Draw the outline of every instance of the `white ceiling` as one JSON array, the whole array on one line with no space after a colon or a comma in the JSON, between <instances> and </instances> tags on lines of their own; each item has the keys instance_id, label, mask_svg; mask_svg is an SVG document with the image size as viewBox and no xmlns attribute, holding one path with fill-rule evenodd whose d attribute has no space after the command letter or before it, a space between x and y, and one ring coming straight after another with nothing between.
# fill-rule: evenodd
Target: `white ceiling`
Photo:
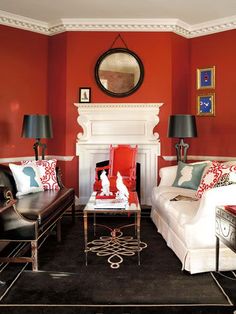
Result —
<instances>
[{"instance_id":1,"label":"white ceiling","mask_svg":"<svg viewBox=\"0 0 236 314\"><path fill-rule=\"evenodd\" d=\"M208 28L207 34L210 26L215 28L209 32L214 32L223 30L236 28L236 0L0 0L0 23L8 25L11 23L17 27L15 20L25 21L43 27L48 27L51 32L50 27L60 26L61 29L56 32L62 31L62 26L70 24L79 24L88 22L94 25L97 23L105 23L109 20L109 24L122 21L126 24L151 25L168 26L168 24L175 27L179 26L183 28L188 32L195 31L198 29ZM21 28L27 28L27 25L17 25ZM191 37L191 34L185 33L186 37ZM64 31L68 29L64 27ZM39 30L37 32L45 32Z\"/></svg>"},{"instance_id":2,"label":"white ceiling","mask_svg":"<svg viewBox=\"0 0 236 314\"><path fill-rule=\"evenodd\" d=\"M63 18L129 18L134 19L145 18L170 18L179 19L191 25L226 17L236 15L236 0L0 0L0 10L2 10L19 15L46 22L51 22Z\"/></svg>"}]
</instances>

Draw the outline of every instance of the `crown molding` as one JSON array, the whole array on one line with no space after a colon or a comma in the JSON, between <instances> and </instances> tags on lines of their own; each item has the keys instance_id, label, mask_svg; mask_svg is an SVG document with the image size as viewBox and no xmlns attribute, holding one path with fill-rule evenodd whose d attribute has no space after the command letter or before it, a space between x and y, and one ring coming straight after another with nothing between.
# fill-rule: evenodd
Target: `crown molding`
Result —
<instances>
[{"instance_id":1,"label":"crown molding","mask_svg":"<svg viewBox=\"0 0 236 314\"><path fill-rule=\"evenodd\" d=\"M48 23L36 20L21 16L13 14L3 11L0 10L0 24L16 28L18 28L30 31L47 35L51 35L50 34Z\"/></svg>"},{"instance_id":2,"label":"crown molding","mask_svg":"<svg viewBox=\"0 0 236 314\"><path fill-rule=\"evenodd\" d=\"M207 22L199 24L196 24L191 27L190 37L192 38L196 37L225 31L235 29L236 27L236 16L232 16L230 17L214 20Z\"/></svg>"},{"instance_id":3,"label":"crown molding","mask_svg":"<svg viewBox=\"0 0 236 314\"><path fill-rule=\"evenodd\" d=\"M179 20L175 19L61 19L61 20L49 25L50 34L53 35L61 32L68 31L133 31L164 32L173 32L185 37L189 37L188 25Z\"/></svg>"},{"instance_id":4,"label":"crown molding","mask_svg":"<svg viewBox=\"0 0 236 314\"><path fill-rule=\"evenodd\" d=\"M190 25L178 19L62 19L48 23L13 14L0 10L0 24L8 26L22 29L50 36L68 31L130 31L161 32L172 32L187 38L192 38L211 34L234 29L236 28L236 16L232 16L227 18L215 20L200 24Z\"/></svg>"}]
</instances>

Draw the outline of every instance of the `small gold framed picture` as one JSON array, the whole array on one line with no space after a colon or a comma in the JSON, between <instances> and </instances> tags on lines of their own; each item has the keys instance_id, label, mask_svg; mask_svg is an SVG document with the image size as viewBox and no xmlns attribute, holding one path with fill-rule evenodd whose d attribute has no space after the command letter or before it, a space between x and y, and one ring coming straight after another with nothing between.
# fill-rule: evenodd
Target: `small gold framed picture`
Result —
<instances>
[{"instance_id":1,"label":"small gold framed picture","mask_svg":"<svg viewBox=\"0 0 236 314\"><path fill-rule=\"evenodd\" d=\"M197 97L197 115L202 116L215 116L215 93L209 93L211 94L199 95Z\"/></svg>"},{"instance_id":2,"label":"small gold framed picture","mask_svg":"<svg viewBox=\"0 0 236 314\"><path fill-rule=\"evenodd\" d=\"M215 66L212 66L212 67L200 69L197 69L197 89L214 89L215 87Z\"/></svg>"}]
</instances>

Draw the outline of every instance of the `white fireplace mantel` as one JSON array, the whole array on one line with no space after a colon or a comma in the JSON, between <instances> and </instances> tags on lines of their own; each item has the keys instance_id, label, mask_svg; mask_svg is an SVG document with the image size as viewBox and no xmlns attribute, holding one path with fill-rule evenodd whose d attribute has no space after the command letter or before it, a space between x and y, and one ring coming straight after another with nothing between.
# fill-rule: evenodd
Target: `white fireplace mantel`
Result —
<instances>
[{"instance_id":1,"label":"white fireplace mantel","mask_svg":"<svg viewBox=\"0 0 236 314\"><path fill-rule=\"evenodd\" d=\"M74 104L78 109L78 124L83 128L83 132L77 134L76 155L79 156L79 196L81 205L86 203L92 191L94 179L96 162L109 159L109 148L110 144L123 144L138 145L138 155L137 160L141 165L141 204L151 205L150 193L153 186L156 185L157 180L158 164L157 158L160 154L160 142L158 133L153 133L153 129L159 122L159 110L163 103L82 103L76 103Z\"/></svg>"},{"instance_id":2,"label":"white fireplace mantel","mask_svg":"<svg viewBox=\"0 0 236 314\"><path fill-rule=\"evenodd\" d=\"M137 143L137 142L145 144L155 141L160 137L158 133L153 134L153 129L159 122L159 109L162 104L150 103L134 103L130 104L110 103L103 103L83 104L75 104L78 108L79 115L77 120L83 129L83 133L79 133L78 136L79 143L82 144L83 142L93 144L118 143Z\"/></svg>"}]
</instances>

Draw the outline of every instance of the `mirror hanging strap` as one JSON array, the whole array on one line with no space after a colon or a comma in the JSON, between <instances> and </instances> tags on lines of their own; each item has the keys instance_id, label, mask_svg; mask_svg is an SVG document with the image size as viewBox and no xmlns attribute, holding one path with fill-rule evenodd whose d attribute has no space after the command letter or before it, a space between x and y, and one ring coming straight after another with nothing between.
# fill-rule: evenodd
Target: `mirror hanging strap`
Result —
<instances>
[{"instance_id":1,"label":"mirror hanging strap","mask_svg":"<svg viewBox=\"0 0 236 314\"><path fill-rule=\"evenodd\" d=\"M122 34L118 34L112 44L110 48L111 49L112 49L117 40L120 39L124 45L127 50L128 50L128 47L125 42L121 35Z\"/></svg>"}]
</instances>

